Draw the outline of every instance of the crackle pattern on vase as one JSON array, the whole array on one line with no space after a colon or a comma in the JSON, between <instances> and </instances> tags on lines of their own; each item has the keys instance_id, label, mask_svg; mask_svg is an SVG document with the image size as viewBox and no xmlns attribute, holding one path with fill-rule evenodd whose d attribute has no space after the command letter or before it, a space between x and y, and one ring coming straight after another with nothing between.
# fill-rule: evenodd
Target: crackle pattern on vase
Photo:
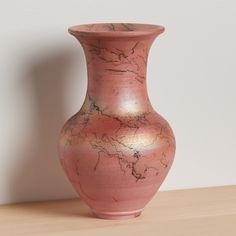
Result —
<instances>
[{"instance_id":1,"label":"crackle pattern on vase","mask_svg":"<svg viewBox=\"0 0 236 236\"><path fill-rule=\"evenodd\" d=\"M175 141L173 133L167 121L154 111L148 98L146 83L146 71L148 54L150 47L156 36L163 32L164 28L159 26L140 24L95 24L70 27L69 32L77 38L83 47L86 56L88 75L88 88L84 103L80 111L67 121L62 130L60 138L60 159L63 167L70 181L80 196L92 210L95 216L102 218L114 219L127 218L138 216L144 207L153 196L160 186L168 172L173 161L175 150Z\"/></svg>"}]
</instances>

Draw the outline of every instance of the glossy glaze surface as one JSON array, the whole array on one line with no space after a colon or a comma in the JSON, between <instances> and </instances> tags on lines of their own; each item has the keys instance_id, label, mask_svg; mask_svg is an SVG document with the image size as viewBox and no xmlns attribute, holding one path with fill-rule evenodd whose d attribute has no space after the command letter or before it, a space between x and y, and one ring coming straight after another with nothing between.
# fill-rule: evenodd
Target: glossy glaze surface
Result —
<instances>
[{"instance_id":1,"label":"glossy glaze surface","mask_svg":"<svg viewBox=\"0 0 236 236\"><path fill-rule=\"evenodd\" d=\"M67 121L61 133L60 142L60 159L64 169L70 181L83 200L88 204L96 216L103 218L113 219L128 218L138 216L144 207L153 196L160 186L168 172L173 161L175 150L175 141L173 133L167 121L154 111L148 98L146 83L146 71L148 54L151 44L158 35L163 32L164 28L160 26L140 24L95 24L70 27L69 32L77 38L83 47L86 57L88 73L88 86L86 98L80 111Z\"/></svg>"}]
</instances>

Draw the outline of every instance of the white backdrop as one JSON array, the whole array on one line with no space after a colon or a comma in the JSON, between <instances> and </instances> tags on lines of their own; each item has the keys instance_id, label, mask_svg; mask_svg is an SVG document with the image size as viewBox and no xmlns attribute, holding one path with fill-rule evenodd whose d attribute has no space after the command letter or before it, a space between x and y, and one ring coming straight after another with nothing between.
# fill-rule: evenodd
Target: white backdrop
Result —
<instances>
[{"instance_id":1,"label":"white backdrop","mask_svg":"<svg viewBox=\"0 0 236 236\"><path fill-rule=\"evenodd\" d=\"M67 0L33 1L29 0L13 1L1 1L0 16L0 152L0 203L75 197L75 193L66 178L57 158L57 136L63 123L81 107L86 90L86 74L85 61L81 48L74 38L67 33L67 27L76 24L100 22L132 22L161 24L166 27L166 32L157 39L150 51L148 73L148 86L150 98L156 110L170 122L175 133L177 144L176 159L170 172L161 189L174 189L236 184L236 55L236 3L232 0L185 1L151 0L147 1L127 0Z\"/></svg>"}]
</instances>

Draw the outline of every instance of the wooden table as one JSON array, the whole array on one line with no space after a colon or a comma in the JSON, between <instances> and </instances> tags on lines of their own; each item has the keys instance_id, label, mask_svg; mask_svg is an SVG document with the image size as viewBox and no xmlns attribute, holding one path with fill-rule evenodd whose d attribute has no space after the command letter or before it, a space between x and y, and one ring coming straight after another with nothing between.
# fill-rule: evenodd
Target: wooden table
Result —
<instances>
[{"instance_id":1,"label":"wooden table","mask_svg":"<svg viewBox=\"0 0 236 236\"><path fill-rule=\"evenodd\" d=\"M16 235L25 236L31 235L38 236L50 235L51 236L88 236L92 235L117 236L132 235L139 236L177 236L236 236L236 186L231 186L208 188L184 190L167 191L159 192L156 196L148 205L140 217L129 220L102 220L91 217L89 210L81 200L63 200L21 204L7 205L0 206L0 236L12 236Z\"/></svg>"}]
</instances>

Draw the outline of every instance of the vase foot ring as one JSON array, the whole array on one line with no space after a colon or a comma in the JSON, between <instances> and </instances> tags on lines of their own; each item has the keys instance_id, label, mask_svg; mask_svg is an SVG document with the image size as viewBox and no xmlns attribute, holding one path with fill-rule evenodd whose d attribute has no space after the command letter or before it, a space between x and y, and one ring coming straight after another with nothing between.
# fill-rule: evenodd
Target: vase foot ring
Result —
<instances>
[{"instance_id":1,"label":"vase foot ring","mask_svg":"<svg viewBox=\"0 0 236 236\"><path fill-rule=\"evenodd\" d=\"M113 220L116 220L129 219L137 217L141 215L143 209L139 209L139 210L123 212L104 212L92 211L93 215L97 218Z\"/></svg>"}]
</instances>

